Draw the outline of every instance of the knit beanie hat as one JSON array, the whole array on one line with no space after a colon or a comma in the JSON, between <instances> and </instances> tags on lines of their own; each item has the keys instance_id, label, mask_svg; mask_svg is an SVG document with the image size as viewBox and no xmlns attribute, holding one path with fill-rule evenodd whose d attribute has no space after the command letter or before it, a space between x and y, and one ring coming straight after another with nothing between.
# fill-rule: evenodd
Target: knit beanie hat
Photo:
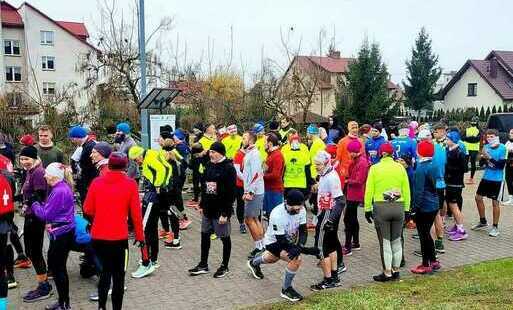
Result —
<instances>
[{"instance_id":1,"label":"knit beanie hat","mask_svg":"<svg viewBox=\"0 0 513 310\"><path fill-rule=\"evenodd\" d=\"M319 129L316 125L312 124L310 124L307 128L307 134L316 135L320 134L319 133Z\"/></svg>"},{"instance_id":2,"label":"knit beanie hat","mask_svg":"<svg viewBox=\"0 0 513 310\"><path fill-rule=\"evenodd\" d=\"M48 165L45 170L45 174L51 176L56 177L60 180L63 180L65 175L65 168L62 163L54 162Z\"/></svg>"},{"instance_id":3,"label":"knit beanie hat","mask_svg":"<svg viewBox=\"0 0 513 310\"><path fill-rule=\"evenodd\" d=\"M347 151L351 153L360 153L362 145L360 141L357 139L352 139L351 142L348 143L347 147Z\"/></svg>"},{"instance_id":4,"label":"knit beanie hat","mask_svg":"<svg viewBox=\"0 0 513 310\"><path fill-rule=\"evenodd\" d=\"M300 191L295 189L288 191L288 192L286 196L286 201L287 205L292 206L296 206L303 205L305 199L303 193Z\"/></svg>"},{"instance_id":5,"label":"knit beanie hat","mask_svg":"<svg viewBox=\"0 0 513 310\"><path fill-rule=\"evenodd\" d=\"M419 140L423 140L428 139L432 137L432 135L430 131L430 130L427 129L423 129L419 131L418 138Z\"/></svg>"},{"instance_id":6,"label":"knit beanie hat","mask_svg":"<svg viewBox=\"0 0 513 310\"><path fill-rule=\"evenodd\" d=\"M337 145L335 144L328 144L325 149L327 153L328 152L331 155L332 159L336 157L337 149Z\"/></svg>"},{"instance_id":7,"label":"knit beanie hat","mask_svg":"<svg viewBox=\"0 0 513 310\"><path fill-rule=\"evenodd\" d=\"M19 156L28 157L28 158L37 159L38 157L38 153L37 149L33 146L25 146L25 147L21 149Z\"/></svg>"},{"instance_id":8,"label":"knit beanie hat","mask_svg":"<svg viewBox=\"0 0 513 310\"><path fill-rule=\"evenodd\" d=\"M28 134L21 136L20 140L19 140L22 145L27 146L33 145L35 144L34 137L32 135Z\"/></svg>"},{"instance_id":9,"label":"knit beanie hat","mask_svg":"<svg viewBox=\"0 0 513 310\"><path fill-rule=\"evenodd\" d=\"M255 124L253 128L253 132L258 135L258 134L262 134L263 133L265 128L264 127L261 123L256 123L258 124Z\"/></svg>"},{"instance_id":10,"label":"knit beanie hat","mask_svg":"<svg viewBox=\"0 0 513 310\"><path fill-rule=\"evenodd\" d=\"M135 145L131 147L128 153L128 155L129 159L133 160L141 156L144 152L144 148L141 147L137 145Z\"/></svg>"},{"instance_id":11,"label":"knit beanie hat","mask_svg":"<svg viewBox=\"0 0 513 310\"><path fill-rule=\"evenodd\" d=\"M125 122L120 122L122 123L118 123L116 127L116 131L123 132L125 134L129 134L131 129L129 124Z\"/></svg>"},{"instance_id":12,"label":"knit beanie hat","mask_svg":"<svg viewBox=\"0 0 513 310\"><path fill-rule=\"evenodd\" d=\"M109 143L105 142L97 142L93 148L96 151L104 158L109 158L109 157L112 152L112 148Z\"/></svg>"},{"instance_id":13,"label":"knit beanie hat","mask_svg":"<svg viewBox=\"0 0 513 310\"><path fill-rule=\"evenodd\" d=\"M382 144L379 149L379 153L380 155L387 154L392 155L394 153L394 149L392 145L392 144L387 142Z\"/></svg>"},{"instance_id":14,"label":"knit beanie hat","mask_svg":"<svg viewBox=\"0 0 513 310\"><path fill-rule=\"evenodd\" d=\"M125 170L128 164L128 159L126 155L122 152L112 152L109 157L108 161L108 165L109 169L114 170Z\"/></svg>"},{"instance_id":15,"label":"knit beanie hat","mask_svg":"<svg viewBox=\"0 0 513 310\"><path fill-rule=\"evenodd\" d=\"M327 166L331 165L331 155L325 151L319 151L316 155L314 159L314 162L321 163Z\"/></svg>"},{"instance_id":16,"label":"knit beanie hat","mask_svg":"<svg viewBox=\"0 0 513 310\"><path fill-rule=\"evenodd\" d=\"M226 150L224 144L223 144L220 142L215 142L211 145L210 150L211 150L216 152L224 156L226 155Z\"/></svg>"},{"instance_id":17,"label":"knit beanie hat","mask_svg":"<svg viewBox=\"0 0 513 310\"><path fill-rule=\"evenodd\" d=\"M88 133L86 129L84 127L77 125L78 126L73 126L69 131L69 138L77 138L81 139L86 137Z\"/></svg>"},{"instance_id":18,"label":"knit beanie hat","mask_svg":"<svg viewBox=\"0 0 513 310\"><path fill-rule=\"evenodd\" d=\"M457 143L459 142L461 138L459 132L457 131L449 131L447 134L447 138L452 141L452 142Z\"/></svg>"},{"instance_id":19,"label":"knit beanie hat","mask_svg":"<svg viewBox=\"0 0 513 310\"><path fill-rule=\"evenodd\" d=\"M425 158L428 157L433 157L434 153L434 146L431 142L427 141L421 141L417 146L417 151L420 156Z\"/></svg>"}]
</instances>

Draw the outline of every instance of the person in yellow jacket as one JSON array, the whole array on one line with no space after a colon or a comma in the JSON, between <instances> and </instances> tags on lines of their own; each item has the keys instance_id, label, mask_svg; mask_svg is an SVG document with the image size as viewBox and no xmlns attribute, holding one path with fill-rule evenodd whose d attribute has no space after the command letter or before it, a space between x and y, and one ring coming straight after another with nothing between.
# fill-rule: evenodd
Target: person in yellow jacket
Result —
<instances>
[{"instance_id":1,"label":"person in yellow jacket","mask_svg":"<svg viewBox=\"0 0 513 310\"><path fill-rule=\"evenodd\" d=\"M146 245L142 254L142 262L138 269L131 276L135 278L141 278L147 276L152 273L159 267L158 260L159 243L158 240L158 222L160 211L159 194L162 188L168 185L172 172L171 166L166 160L161 152L153 149L145 149L139 146L135 145L129 149L129 158L138 164L142 169L142 174L144 185L143 210L144 220L145 224L144 229Z\"/></svg>"},{"instance_id":2,"label":"person in yellow jacket","mask_svg":"<svg viewBox=\"0 0 513 310\"><path fill-rule=\"evenodd\" d=\"M364 203L365 217L370 224L374 218L375 227L378 235L383 271L382 273L373 277L374 281L384 282L399 278L399 270L402 258L403 246L402 248L401 237L405 216L409 218L410 202L410 190L408 176L404 167L399 163L394 161L392 157L394 150L393 146L387 142L380 146L379 153L382 154L382 159L370 168L366 183L364 199Z\"/></svg>"},{"instance_id":3,"label":"person in yellow jacket","mask_svg":"<svg viewBox=\"0 0 513 310\"><path fill-rule=\"evenodd\" d=\"M265 130L264 125L260 123L256 123L253 127L253 131L257 137L257 139L255 143L255 146L259 152L261 161L265 162L267 158L267 153L265 147L266 147L266 143Z\"/></svg>"},{"instance_id":4,"label":"person in yellow jacket","mask_svg":"<svg viewBox=\"0 0 513 310\"><path fill-rule=\"evenodd\" d=\"M311 163L314 163L315 158L320 151L324 151L326 147L324 142L320 139L319 134L319 128L314 124L310 124L307 128L307 137L309 148L309 154ZM313 213L317 215L318 211L317 195L316 191L312 191L309 201L313 208ZM318 174L314 164L310 166L312 182L317 182L317 178ZM315 228L317 218L318 217L314 216L312 222L307 224L308 228L311 229Z\"/></svg>"},{"instance_id":5,"label":"person in yellow jacket","mask_svg":"<svg viewBox=\"0 0 513 310\"><path fill-rule=\"evenodd\" d=\"M216 140L217 139L216 130L215 126L212 124L206 128L205 132L198 142L201 146L202 150L202 152L197 155L198 157L202 158L199 169L200 174L203 174L205 164L209 161L208 150L209 152L211 146Z\"/></svg>"},{"instance_id":6,"label":"person in yellow jacket","mask_svg":"<svg viewBox=\"0 0 513 310\"><path fill-rule=\"evenodd\" d=\"M479 152L480 148L481 133L478 127L478 122L479 120L477 116L472 119L470 127L466 128L465 133L463 138L465 147L467 151L467 162L470 162L470 177L466 184L474 184L474 176L477 168L476 166L477 156Z\"/></svg>"},{"instance_id":7,"label":"person in yellow jacket","mask_svg":"<svg viewBox=\"0 0 513 310\"><path fill-rule=\"evenodd\" d=\"M238 133L237 126L234 124L227 127L227 131L228 135L221 141L225 147L226 149L226 158L230 159L231 161L236 156L235 155L241 147L242 143L242 138Z\"/></svg>"},{"instance_id":8,"label":"person in yellow jacket","mask_svg":"<svg viewBox=\"0 0 513 310\"><path fill-rule=\"evenodd\" d=\"M290 190L295 189L300 190L305 196L308 196L312 182L311 173L311 160L307 145L300 142L300 138L298 134L294 134L289 137L289 142L282 147L281 151L283 155L285 164L283 181L284 179L284 185L285 197Z\"/></svg>"}]
</instances>

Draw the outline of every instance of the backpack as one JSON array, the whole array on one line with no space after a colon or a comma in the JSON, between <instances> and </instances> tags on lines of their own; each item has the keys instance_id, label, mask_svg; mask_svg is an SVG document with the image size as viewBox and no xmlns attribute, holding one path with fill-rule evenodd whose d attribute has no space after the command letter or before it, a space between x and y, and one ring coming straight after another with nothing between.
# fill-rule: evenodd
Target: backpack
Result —
<instances>
[{"instance_id":1,"label":"backpack","mask_svg":"<svg viewBox=\"0 0 513 310\"><path fill-rule=\"evenodd\" d=\"M14 212L13 193L11 187L11 185L9 181L4 175L0 174L0 217L4 217L4 216L12 214Z\"/></svg>"}]
</instances>

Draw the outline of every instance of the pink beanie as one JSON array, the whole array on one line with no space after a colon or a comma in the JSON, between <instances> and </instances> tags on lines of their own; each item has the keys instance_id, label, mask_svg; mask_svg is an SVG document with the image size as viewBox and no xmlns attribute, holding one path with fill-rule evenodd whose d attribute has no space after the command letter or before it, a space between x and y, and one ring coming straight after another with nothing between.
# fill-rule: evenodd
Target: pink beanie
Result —
<instances>
[{"instance_id":1,"label":"pink beanie","mask_svg":"<svg viewBox=\"0 0 513 310\"><path fill-rule=\"evenodd\" d=\"M361 150L362 145L360 141L357 139L353 139L352 141L348 143L347 147L347 151L351 153L359 153Z\"/></svg>"}]
</instances>

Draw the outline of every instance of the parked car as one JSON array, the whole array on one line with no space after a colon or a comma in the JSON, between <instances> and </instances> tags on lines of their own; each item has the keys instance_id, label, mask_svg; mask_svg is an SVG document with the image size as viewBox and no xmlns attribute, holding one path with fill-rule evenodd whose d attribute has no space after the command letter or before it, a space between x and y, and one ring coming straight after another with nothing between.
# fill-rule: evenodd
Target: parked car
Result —
<instances>
[{"instance_id":1,"label":"parked car","mask_svg":"<svg viewBox=\"0 0 513 310\"><path fill-rule=\"evenodd\" d=\"M513 128L513 113L495 113L490 115L488 119L486 129L495 129L499 132L500 142L505 144L508 139L509 130Z\"/></svg>"}]
</instances>

